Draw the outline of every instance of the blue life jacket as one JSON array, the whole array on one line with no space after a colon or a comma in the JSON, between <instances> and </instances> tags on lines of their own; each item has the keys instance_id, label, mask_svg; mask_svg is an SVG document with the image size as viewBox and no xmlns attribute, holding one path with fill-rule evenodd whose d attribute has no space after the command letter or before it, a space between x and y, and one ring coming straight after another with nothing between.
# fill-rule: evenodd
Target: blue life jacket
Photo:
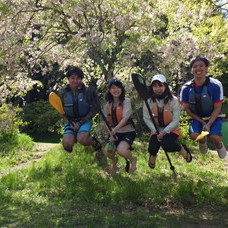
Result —
<instances>
[{"instance_id":1,"label":"blue life jacket","mask_svg":"<svg viewBox=\"0 0 228 228\"><path fill-rule=\"evenodd\" d=\"M190 110L194 113L200 116L210 116L214 109L214 104L212 98L212 97L208 92L207 86L210 81L210 80L208 77L205 82L202 86L202 90L199 94L195 92L195 88L193 86L193 81L190 86L191 86L189 93L189 102Z\"/></svg>"},{"instance_id":2,"label":"blue life jacket","mask_svg":"<svg viewBox=\"0 0 228 228\"><path fill-rule=\"evenodd\" d=\"M80 119L88 114L90 109L89 106L89 105L85 98L85 90L79 91L76 96L74 96L71 90L67 89L64 98L64 103L63 107L66 114L68 116L72 118Z\"/></svg>"}]
</instances>

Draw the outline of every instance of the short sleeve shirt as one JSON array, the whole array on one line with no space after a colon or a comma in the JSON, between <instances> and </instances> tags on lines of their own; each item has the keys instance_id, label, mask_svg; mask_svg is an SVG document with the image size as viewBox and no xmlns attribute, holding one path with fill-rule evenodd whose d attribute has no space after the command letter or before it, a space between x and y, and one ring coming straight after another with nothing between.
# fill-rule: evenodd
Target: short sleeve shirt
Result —
<instances>
[{"instance_id":1,"label":"short sleeve shirt","mask_svg":"<svg viewBox=\"0 0 228 228\"><path fill-rule=\"evenodd\" d=\"M223 102L223 87L220 81L214 78L210 77L210 80L208 84L207 85L207 89L209 94L212 98L212 100L214 103L218 103ZM191 87L192 81L193 80L186 82L183 86L181 90L180 97L180 102L183 103L189 103L189 92ZM193 82L193 86L195 90L195 93L201 93L203 86L198 86L194 83Z\"/></svg>"}]
</instances>

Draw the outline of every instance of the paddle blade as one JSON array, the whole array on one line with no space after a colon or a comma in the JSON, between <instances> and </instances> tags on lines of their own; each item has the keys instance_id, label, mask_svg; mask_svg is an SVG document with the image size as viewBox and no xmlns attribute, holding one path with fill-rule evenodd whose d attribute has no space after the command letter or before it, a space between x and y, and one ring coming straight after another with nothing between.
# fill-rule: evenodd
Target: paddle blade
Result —
<instances>
[{"instance_id":1,"label":"paddle blade","mask_svg":"<svg viewBox=\"0 0 228 228\"><path fill-rule=\"evenodd\" d=\"M206 136L210 134L209 133L208 131L202 131L201 134L200 133L194 141L197 141L202 139Z\"/></svg>"},{"instance_id":2,"label":"paddle blade","mask_svg":"<svg viewBox=\"0 0 228 228\"><path fill-rule=\"evenodd\" d=\"M132 80L136 90L137 90L141 97L145 100L147 100L148 96L147 88L144 78L138 74L134 73L130 76L132 76Z\"/></svg>"},{"instance_id":3,"label":"paddle blade","mask_svg":"<svg viewBox=\"0 0 228 228\"><path fill-rule=\"evenodd\" d=\"M65 114L65 110L64 112L62 102L60 98L56 93L52 92L49 94L49 101L52 106L61 114L63 115Z\"/></svg>"}]
</instances>

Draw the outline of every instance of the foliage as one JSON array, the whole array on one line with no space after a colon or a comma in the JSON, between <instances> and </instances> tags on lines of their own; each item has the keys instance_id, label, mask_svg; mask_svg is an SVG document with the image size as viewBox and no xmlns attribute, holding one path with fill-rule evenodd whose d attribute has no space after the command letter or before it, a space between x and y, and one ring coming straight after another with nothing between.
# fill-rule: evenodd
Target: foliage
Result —
<instances>
[{"instance_id":1,"label":"foliage","mask_svg":"<svg viewBox=\"0 0 228 228\"><path fill-rule=\"evenodd\" d=\"M43 100L38 100L40 101L33 102L30 104L25 105L23 108L23 119L28 123L23 129L23 131L30 133L39 133L41 134L50 132L59 133L61 130L62 126L62 122L60 116L57 111L53 109L53 108L47 101Z\"/></svg>"},{"instance_id":2,"label":"foliage","mask_svg":"<svg viewBox=\"0 0 228 228\"><path fill-rule=\"evenodd\" d=\"M54 64L64 67L70 64L75 64L85 69L88 81L95 77L99 84L115 76L123 77L130 74L132 70L146 73L150 71L164 73L174 81L175 86L190 77L188 70L188 61L197 54L207 55L215 64L210 73L220 77L225 71L224 62L217 65L219 59L224 58L227 51L227 38L226 34L227 28L227 21L221 11L221 5L216 1L210 0L190 1L168 0L139 0L135 1L123 0L109 1L111 0L82 0L53 1L13 1L7 2L2 0L0 10L2 14L1 29L2 34L1 45L2 49L0 53L1 62L0 69L0 91L3 99L12 94L18 94L22 95L36 83L44 87L44 82L40 83L33 77L36 72L40 76L48 75L47 72L51 72Z\"/></svg>"},{"instance_id":3,"label":"foliage","mask_svg":"<svg viewBox=\"0 0 228 228\"><path fill-rule=\"evenodd\" d=\"M17 107L13 107L13 106L9 104L1 107L0 108L0 134L4 134L13 135L14 133L18 133L19 127L23 125L25 125L19 116L19 112L21 111L21 109Z\"/></svg>"},{"instance_id":4,"label":"foliage","mask_svg":"<svg viewBox=\"0 0 228 228\"><path fill-rule=\"evenodd\" d=\"M17 132L13 133L1 133L0 136L0 149L1 153L0 155L3 156L11 154L12 156L15 152L20 151L26 151L31 150L33 146L33 142L31 137L25 134L21 134Z\"/></svg>"},{"instance_id":5,"label":"foliage","mask_svg":"<svg viewBox=\"0 0 228 228\"><path fill-rule=\"evenodd\" d=\"M189 164L182 158L170 153L170 156L178 174L177 178L173 177L164 153L160 150L156 168L152 170L148 168L147 163L148 156L144 151L146 144L142 142L135 142L133 153L137 153L138 161L138 170L133 174L127 174L124 170L125 163L124 159L119 159L120 171L112 177L95 164L91 164L94 155L91 148L85 148L77 145L71 154L66 153L59 149L52 150L40 161L29 168L3 176L0 180L0 206L2 210L0 224L1 226L10 225L19 227L24 226L54 226L113 227L129 226L135 227L171 227L184 227L187 220L189 226L197 224L209 226L223 227L226 216L227 198L226 166L225 161L221 160L211 151L206 156L193 152L194 160Z\"/></svg>"}]
</instances>

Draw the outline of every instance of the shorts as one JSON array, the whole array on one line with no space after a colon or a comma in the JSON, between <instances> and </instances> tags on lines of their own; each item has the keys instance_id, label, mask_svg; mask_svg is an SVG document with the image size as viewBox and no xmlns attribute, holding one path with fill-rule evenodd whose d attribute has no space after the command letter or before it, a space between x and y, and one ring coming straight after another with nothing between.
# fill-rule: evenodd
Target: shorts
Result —
<instances>
[{"instance_id":1,"label":"shorts","mask_svg":"<svg viewBox=\"0 0 228 228\"><path fill-rule=\"evenodd\" d=\"M82 132L90 132L91 130L92 125L92 121L88 121L90 122L87 122L81 125L77 131L73 131L72 128L71 128L69 123L65 123L64 126L64 134L72 134L77 135L77 133Z\"/></svg>"},{"instance_id":2,"label":"shorts","mask_svg":"<svg viewBox=\"0 0 228 228\"><path fill-rule=\"evenodd\" d=\"M136 136L136 132L134 131L130 132L124 133L117 133L116 135L118 138L117 142L116 140L115 143L116 147L121 141L124 141L128 143L130 147L130 149L132 149L131 146L133 143Z\"/></svg>"},{"instance_id":3,"label":"shorts","mask_svg":"<svg viewBox=\"0 0 228 228\"><path fill-rule=\"evenodd\" d=\"M211 126L210 129L210 133L211 135L215 135L222 136L222 122L223 122L222 118L217 118ZM191 122L191 123L189 131L190 134L195 132L196 133L201 133L203 125L202 127L202 124L200 122L194 119ZM206 123L210 120L208 120L204 122L206 122Z\"/></svg>"}]
</instances>

